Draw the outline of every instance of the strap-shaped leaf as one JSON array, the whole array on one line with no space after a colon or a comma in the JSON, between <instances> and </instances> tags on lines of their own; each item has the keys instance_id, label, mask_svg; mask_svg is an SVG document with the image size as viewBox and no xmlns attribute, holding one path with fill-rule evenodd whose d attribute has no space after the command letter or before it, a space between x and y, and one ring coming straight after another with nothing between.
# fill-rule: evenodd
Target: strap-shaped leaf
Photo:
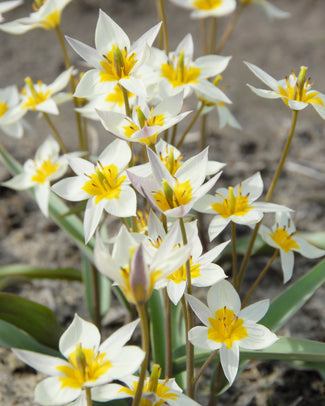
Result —
<instances>
[{"instance_id":1,"label":"strap-shaped leaf","mask_svg":"<svg viewBox=\"0 0 325 406\"><path fill-rule=\"evenodd\" d=\"M40 343L46 346L56 349L58 348L58 342L63 330L59 323L57 321L54 313L47 307L18 296L13 294L1 292L0 295L0 319L13 325L27 333Z\"/></svg>"},{"instance_id":2,"label":"strap-shaped leaf","mask_svg":"<svg viewBox=\"0 0 325 406\"><path fill-rule=\"evenodd\" d=\"M24 277L30 279L40 278L53 279L62 279L74 281L82 281L81 272L75 269L71 268L65 268L51 269L38 267L22 264L13 264L9 265L0 267L0 278L11 277Z\"/></svg>"}]
</instances>

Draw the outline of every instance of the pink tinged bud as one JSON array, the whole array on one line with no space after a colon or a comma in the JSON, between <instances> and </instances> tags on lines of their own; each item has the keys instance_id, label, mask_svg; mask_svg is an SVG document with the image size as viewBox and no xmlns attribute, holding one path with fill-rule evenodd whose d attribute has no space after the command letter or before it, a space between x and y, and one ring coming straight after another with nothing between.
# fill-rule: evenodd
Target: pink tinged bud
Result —
<instances>
[{"instance_id":1,"label":"pink tinged bud","mask_svg":"<svg viewBox=\"0 0 325 406\"><path fill-rule=\"evenodd\" d=\"M142 244L140 244L132 258L130 273L130 287L135 303L140 305L146 303L151 295L150 288L150 277L144 257L144 253Z\"/></svg>"}]
</instances>

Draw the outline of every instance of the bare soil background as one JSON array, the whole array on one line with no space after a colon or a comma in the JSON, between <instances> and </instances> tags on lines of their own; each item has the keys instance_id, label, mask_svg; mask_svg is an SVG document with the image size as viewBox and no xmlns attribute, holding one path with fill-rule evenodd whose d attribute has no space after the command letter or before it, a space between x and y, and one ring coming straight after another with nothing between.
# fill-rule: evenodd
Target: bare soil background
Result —
<instances>
[{"instance_id":1,"label":"bare soil background","mask_svg":"<svg viewBox=\"0 0 325 406\"><path fill-rule=\"evenodd\" d=\"M245 83L263 86L244 65L243 60L256 64L276 78L283 78L293 70L298 73L300 65L306 65L318 91L325 92L325 0L275 0L274 4L292 13L290 19L271 22L255 7L250 7L244 12L222 54L233 57L223 76L227 94L233 102L231 110L244 128L241 132L227 128L219 130L217 118L212 115L208 120L209 158L228 163L217 186L235 184L260 170L267 188L274 171L291 121L291 113L280 100L264 100L251 93ZM275 193L274 202L287 205L295 210L295 222L298 229L306 231L321 231L325 229L324 207L325 161L325 123L310 107L299 114L296 133L289 157ZM49 220L44 217L26 193L19 193L0 187L0 265L19 263L50 267L81 267L78 251L72 242ZM255 406L271 405L296 406L325 405L325 384L318 372L297 370L281 362L252 362L230 390L220 398L220 405ZM46 83L51 83L64 67L59 45L54 32L35 30L21 36L13 36L0 32L0 88L12 84L23 85L24 76L31 76L34 80L41 79ZM63 13L62 28L63 32L90 45L94 44L94 33L99 7L109 14L134 40L156 23L155 2L150 0L74 0ZM83 289L79 283L57 282L43 280L14 286L14 292L50 307L63 325L68 325L76 311L83 317L88 317L83 298ZM43 377L22 364L6 348L0 348L0 404L8 406L34 406L33 388ZM324 288L321 288L280 334L325 341ZM1 135L1 141L21 163L33 155L37 147L50 132L36 116L31 114L27 117L32 127L20 141ZM166 0L166 9L170 39L170 49L174 48L187 32L191 31L195 41L196 56L200 56L199 23L189 19L189 13L174 6ZM278 261L256 292L255 298L274 297L284 288ZM70 125L73 110L62 105L60 117L54 120L70 148L76 148L75 128ZM107 145L109 138L100 126L90 123L99 136L93 139L92 147L95 153ZM5 15L7 20L28 15L32 1L26 0L23 6ZM316 261L298 259L293 280L303 275ZM110 311L105 324L108 329L119 321L122 311L116 302L116 307ZM247 280L252 282L265 262L265 258L257 258L250 267ZM199 403L207 404L207 383L202 382ZM0 182L11 177L4 166L0 164ZM72 62L77 68L82 68L81 60L69 49ZM217 31L222 32L229 18L222 18ZM196 146L193 136L186 146L193 151ZM189 100L186 107L191 107L195 101ZM225 262L224 269L229 272L230 266Z\"/></svg>"}]
</instances>

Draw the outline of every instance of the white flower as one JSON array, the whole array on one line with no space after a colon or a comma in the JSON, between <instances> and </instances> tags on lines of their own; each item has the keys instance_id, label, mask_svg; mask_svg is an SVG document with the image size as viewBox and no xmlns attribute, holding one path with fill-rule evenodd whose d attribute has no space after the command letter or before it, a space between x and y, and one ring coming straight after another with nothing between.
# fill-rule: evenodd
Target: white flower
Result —
<instances>
[{"instance_id":1,"label":"white flower","mask_svg":"<svg viewBox=\"0 0 325 406\"><path fill-rule=\"evenodd\" d=\"M96 326L75 315L74 320L61 337L59 343L59 349L65 359L23 350L13 349L14 353L24 362L39 371L50 376L38 384L35 389L35 401L46 406L57 406L67 404L84 396L84 389L90 387L92 400L97 400L96 391L97 387L117 379L120 379L135 372L139 367L144 357L144 352L136 346L125 346L126 342L130 339L139 321L136 321L128 324L116 331L100 345L100 334ZM110 385L108 385L107 390L109 394ZM105 400L111 400L108 395ZM115 385L111 384L114 391ZM99 397L102 398L102 392Z\"/></svg>"},{"instance_id":2,"label":"white flower","mask_svg":"<svg viewBox=\"0 0 325 406\"><path fill-rule=\"evenodd\" d=\"M219 17L227 15L231 13L235 10L236 6L236 0L170 0L171 2L180 7L192 10L191 17L196 18Z\"/></svg>"},{"instance_id":3,"label":"white flower","mask_svg":"<svg viewBox=\"0 0 325 406\"><path fill-rule=\"evenodd\" d=\"M84 221L84 231L86 244L93 235L100 220L103 210L115 216L122 217L134 216L136 213L136 195L133 189L129 185L130 183L126 174L125 170L131 158L131 152L129 146L123 141L117 140L109 144L99 157L96 166L90 162L81 158L73 157L69 158L69 164L77 176L66 178L55 184L52 188L58 195L67 200L75 201L88 200L85 212Z\"/></svg>"},{"instance_id":4,"label":"white flower","mask_svg":"<svg viewBox=\"0 0 325 406\"><path fill-rule=\"evenodd\" d=\"M156 73L160 95L170 95L184 91L184 97L190 96L192 92L198 90L204 95L212 97L225 103L231 103L228 97L219 89L206 79L217 75L225 70L231 58L217 55L208 55L193 59L194 48L192 35L188 33L178 45L175 52L170 52L168 56L162 51L157 49L153 49L150 61L148 62Z\"/></svg>"},{"instance_id":5,"label":"white flower","mask_svg":"<svg viewBox=\"0 0 325 406\"><path fill-rule=\"evenodd\" d=\"M26 83L21 92L21 103L20 107L22 111L38 111L58 115L59 111L57 105L71 98L71 95L64 93L57 93L66 87L70 79L72 68L70 68L58 76L55 81L48 85L45 84L41 81L39 79L35 85L28 76L25 80Z\"/></svg>"},{"instance_id":6,"label":"white flower","mask_svg":"<svg viewBox=\"0 0 325 406\"><path fill-rule=\"evenodd\" d=\"M204 182L207 175L208 163L208 148L191 158L181 165L177 171L172 175L164 164L160 159L152 150L147 147L147 152L152 171L153 177L145 177L139 176L132 171L127 171L131 182L138 192L144 196L155 209L163 213L168 217L184 217L190 210L196 201L211 189L218 179L221 173L214 176L205 183Z\"/></svg>"},{"instance_id":7,"label":"white flower","mask_svg":"<svg viewBox=\"0 0 325 406\"><path fill-rule=\"evenodd\" d=\"M140 263L133 260L140 245L142 250L143 259L141 265L147 274L146 280L143 287L146 293L146 298L150 297L154 288L158 289L162 287L161 280L178 268L189 258L189 247L180 247L176 245L179 232L179 224L175 223L174 225L159 243L157 250L148 249L148 243L144 234L130 234L123 225L116 239L111 254L100 238L96 235L95 252L94 250L95 263L99 271L112 280L120 287L128 301L132 303L137 303L131 283L132 274L136 271L132 269Z\"/></svg>"},{"instance_id":8,"label":"white flower","mask_svg":"<svg viewBox=\"0 0 325 406\"><path fill-rule=\"evenodd\" d=\"M23 0L14 0L10 1L4 1L0 3L0 22L1 24L4 20L2 13L8 12L9 11L15 8L23 3Z\"/></svg>"},{"instance_id":9,"label":"white flower","mask_svg":"<svg viewBox=\"0 0 325 406\"><path fill-rule=\"evenodd\" d=\"M250 63L245 62L249 69L262 81L272 89L270 90L262 89L249 85L249 88L260 97L274 99L281 98L288 107L293 110L301 110L305 108L310 104L316 111L322 119L325 119L325 95L317 91L312 89L313 83L310 83L311 79L304 80L307 68L302 66L298 77L293 72L284 79L278 81L258 67ZM299 85L299 77L302 76L301 82Z\"/></svg>"},{"instance_id":10,"label":"white flower","mask_svg":"<svg viewBox=\"0 0 325 406\"><path fill-rule=\"evenodd\" d=\"M325 255L325 250L322 250L310 244L305 240L297 235L296 229L291 217L288 213L276 213L276 220L275 224L272 228L272 230L263 225L260 228L259 232L266 243L275 248L280 250L281 264L283 272L283 282L285 283L291 279L294 265L294 252L297 252L308 258L317 258Z\"/></svg>"},{"instance_id":11,"label":"white flower","mask_svg":"<svg viewBox=\"0 0 325 406\"><path fill-rule=\"evenodd\" d=\"M256 323L264 316L268 309L269 305L269 300L262 300L241 310L241 302L238 294L231 284L224 280L214 285L209 289L207 299L208 307L194 297L186 294L189 303L197 317L202 321L205 326L200 326L192 328L189 332L189 339L193 345L213 351L220 350L220 358L222 367L226 377L231 385L235 378L238 370L239 358L239 347L255 350L263 349L271 345L278 339L277 336L264 326Z\"/></svg>"},{"instance_id":12,"label":"white flower","mask_svg":"<svg viewBox=\"0 0 325 406\"><path fill-rule=\"evenodd\" d=\"M111 111L102 111L96 110L105 129L117 137L126 141L137 142L147 145L155 144L159 134L176 124L186 117L191 112L180 113L183 103L183 91L173 96L166 98L154 107L150 108L143 99L138 99L138 103L135 104L133 108L132 119L124 114Z\"/></svg>"},{"instance_id":13,"label":"white flower","mask_svg":"<svg viewBox=\"0 0 325 406\"><path fill-rule=\"evenodd\" d=\"M22 111L19 106L19 94L16 86L8 86L8 87L0 89L0 129L8 135L17 138L21 138L23 135L23 125L21 119L25 113L25 111Z\"/></svg>"},{"instance_id":14,"label":"white flower","mask_svg":"<svg viewBox=\"0 0 325 406\"><path fill-rule=\"evenodd\" d=\"M138 76L139 70L149 56L150 48L158 33L161 24L158 24L141 36L136 42L131 45L129 38L126 34L107 14L100 10L95 36L95 49L77 40L71 38L67 38L73 49L93 68L84 74L76 89L75 96L80 97L90 97L99 94L107 93L107 85L118 83L133 94L145 96L146 92L143 81Z\"/></svg>"},{"instance_id":15,"label":"white flower","mask_svg":"<svg viewBox=\"0 0 325 406\"><path fill-rule=\"evenodd\" d=\"M30 159L25 162L22 173L3 183L4 186L17 190L25 190L32 187L34 188L36 200L41 210L45 216L48 216L48 205L50 190L50 183L53 181L58 179L63 176L67 169L68 165L67 159L68 155L59 156L60 146L52 137L48 137L44 143L37 150L34 159Z\"/></svg>"},{"instance_id":16,"label":"white flower","mask_svg":"<svg viewBox=\"0 0 325 406\"><path fill-rule=\"evenodd\" d=\"M266 15L270 20L277 19L281 19L290 17L290 13L282 10L277 7L273 4L271 3L267 0L240 0L241 3L248 4L256 5L261 8L261 9Z\"/></svg>"},{"instance_id":17,"label":"white flower","mask_svg":"<svg viewBox=\"0 0 325 406\"><path fill-rule=\"evenodd\" d=\"M215 216L210 223L208 231L211 242L231 221L238 224L249 225L258 223L263 217L263 213L281 211L291 211L284 206L271 203L259 202L255 202L261 195L263 191L263 181L259 172L234 187L216 189L215 195L206 195L194 204L194 209L200 212L214 214Z\"/></svg>"},{"instance_id":18,"label":"white flower","mask_svg":"<svg viewBox=\"0 0 325 406\"><path fill-rule=\"evenodd\" d=\"M29 17L22 18L6 23L0 25L0 29L8 33L13 34L23 34L33 29L38 28L42 28L48 30L53 29L59 25L61 20L61 16L63 9L73 0L34 0L33 7L35 11L29 15Z\"/></svg>"}]
</instances>

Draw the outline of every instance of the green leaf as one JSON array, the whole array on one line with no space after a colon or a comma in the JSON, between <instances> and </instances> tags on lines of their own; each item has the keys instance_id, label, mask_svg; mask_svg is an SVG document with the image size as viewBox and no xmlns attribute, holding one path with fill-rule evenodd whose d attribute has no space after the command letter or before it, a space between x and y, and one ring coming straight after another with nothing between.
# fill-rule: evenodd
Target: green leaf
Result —
<instances>
[{"instance_id":1,"label":"green leaf","mask_svg":"<svg viewBox=\"0 0 325 406\"><path fill-rule=\"evenodd\" d=\"M0 345L5 347L12 348L18 348L22 349L59 357L61 356L59 352L54 350L39 343L34 338L30 336L25 332L13 325L3 320L0 320Z\"/></svg>"},{"instance_id":2,"label":"green leaf","mask_svg":"<svg viewBox=\"0 0 325 406\"><path fill-rule=\"evenodd\" d=\"M149 300L148 307L150 318L150 331L151 341L150 339L152 350L154 363L159 364L162 370L162 376L165 376L165 316L163 300L160 291L154 290Z\"/></svg>"},{"instance_id":3,"label":"green leaf","mask_svg":"<svg viewBox=\"0 0 325 406\"><path fill-rule=\"evenodd\" d=\"M325 281L325 260L322 260L304 276L290 286L274 300L273 300L267 313L260 322L262 324L266 326L273 331L277 330L285 324L304 304Z\"/></svg>"},{"instance_id":4,"label":"green leaf","mask_svg":"<svg viewBox=\"0 0 325 406\"><path fill-rule=\"evenodd\" d=\"M63 330L59 323L57 321L53 312L47 307L18 296L8 293L0 292L0 319L9 323L19 328L30 335L41 344L56 349L58 348L58 342Z\"/></svg>"},{"instance_id":5,"label":"green leaf","mask_svg":"<svg viewBox=\"0 0 325 406\"><path fill-rule=\"evenodd\" d=\"M82 281L81 272L75 269L71 268L61 268L53 269L43 268L22 264L13 264L9 265L0 267L0 278L11 277L22 277L30 279L38 278L55 279L61 279L75 281Z\"/></svg>"},{"instance_id":6,"label":"green leaf","mask_svg":"<svg viewBox=\"0 0 325 406\"><path fill-rule=\"evenodd\" d=\"M280 336L279 340L269 347L263 350L254 350L240 349L240 361L242 362L253 359L267 359L289 361L299 361L315 363L325 363L325 343L317 342L318 341L281 337ZM173 371L174 375L185 370L186 370L186 364L185 349L183 345L181 348L177 349L177 354L184 353L176 358L174 352ZM211 351L208 351L197 348L195 348L194 362L196 366L201 366L211 353Z\"/></svg>"}]
</instances>

